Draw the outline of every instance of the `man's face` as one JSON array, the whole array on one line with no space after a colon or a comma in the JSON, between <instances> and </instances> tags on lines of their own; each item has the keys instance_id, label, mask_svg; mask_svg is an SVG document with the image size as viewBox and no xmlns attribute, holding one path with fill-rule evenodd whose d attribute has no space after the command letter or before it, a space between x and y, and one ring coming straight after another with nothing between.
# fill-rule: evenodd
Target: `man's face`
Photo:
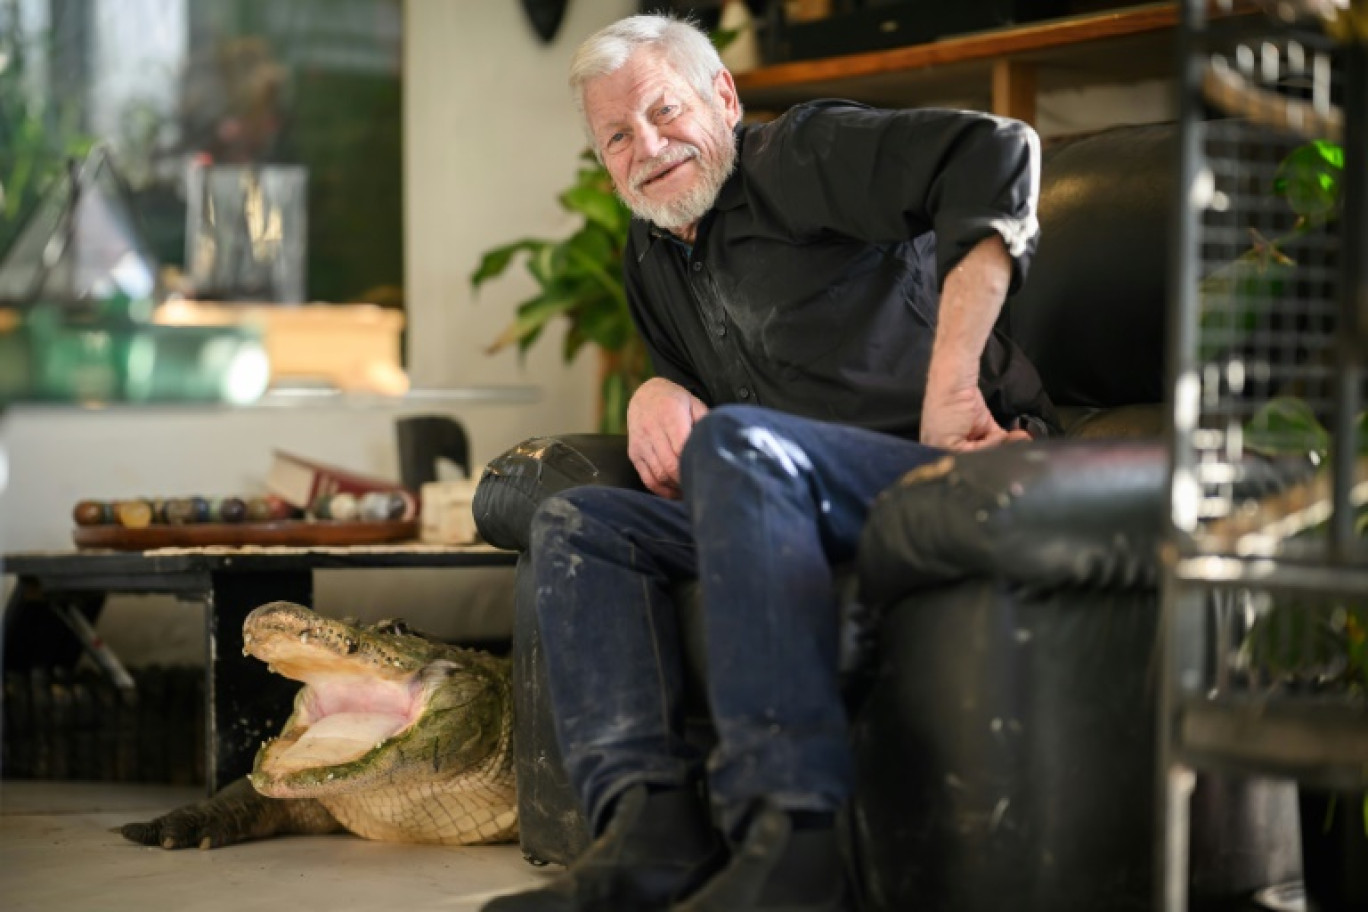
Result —
<instances>
[{"instance_id":1,"label":"man's face","mask_svg":"<svg viewBox=\"0 0 1368 912\"><path fill-rule=\"evenodd\" d=\"M640 50L614 73L588 82L584 92L585 112L597 148L621 198L636 215L691 240L698 221L708 211L735 164L733 129L741 114L730 74L723 70L714 82L714 99L706 103L667 62L652 50Z\"/></svg>"}]
</instances>

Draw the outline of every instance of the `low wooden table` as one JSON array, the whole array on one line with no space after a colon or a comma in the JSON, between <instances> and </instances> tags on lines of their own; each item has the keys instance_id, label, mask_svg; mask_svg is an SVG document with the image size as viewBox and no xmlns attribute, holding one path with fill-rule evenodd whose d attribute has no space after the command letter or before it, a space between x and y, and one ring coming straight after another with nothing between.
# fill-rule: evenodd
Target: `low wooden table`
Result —
<instances>
[{"instance_id":1,"label":"low wooden table","mask_svg":"<svg viewBox=\"0 0 1368 912\"><path fill-rule=\"evenodd\" d=\"M201 603L205 609L206 659L206 779L211 793L247 773L262 741L278 732L290 710L297 683L268 672L265 664L243 654L242 624L249 611L269 601L284 600L312 606L314 570L422 567L483 567L515 564L517 553L484 546L432 546L416 543L343 547L230 547L168 548L139 552L95 550L14 553L3 556L3 571L19 578L8 610L14 610L22 603L46 603L60 610L101 605L108 594L166 594Z\"/></svg>"}]
</instances>

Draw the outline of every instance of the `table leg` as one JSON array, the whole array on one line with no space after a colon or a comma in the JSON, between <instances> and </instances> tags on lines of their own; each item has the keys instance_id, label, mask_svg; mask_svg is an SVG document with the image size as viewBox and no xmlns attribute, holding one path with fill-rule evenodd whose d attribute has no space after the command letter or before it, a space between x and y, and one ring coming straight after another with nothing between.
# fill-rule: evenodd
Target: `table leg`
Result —
<instances>
[{"instance_id":1,"label":"table leg","mask_svg":"<svg viewBox=\"0 0 1368 912\"><path fill-rule=\"evenodd\" d=\"M298 683L269 672L263 662L243 654L242 624L247 614L258 606L274 600L285 600L308 606L312 605L312 574L311 570L252 572L216 572L211 575L212 583L206 609L208 683L206 715L207 783L211 794L249 772L255 755L263 741L277 734L290 712Z\"/></svg>"}]
</instances>

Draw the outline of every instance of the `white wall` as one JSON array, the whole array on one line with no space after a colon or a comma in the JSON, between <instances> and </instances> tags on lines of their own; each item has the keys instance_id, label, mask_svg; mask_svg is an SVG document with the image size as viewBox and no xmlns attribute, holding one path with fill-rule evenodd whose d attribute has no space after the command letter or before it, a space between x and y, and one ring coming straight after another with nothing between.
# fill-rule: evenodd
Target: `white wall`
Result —
<instances>
[{"instance_id":1,"label":"white wall","mask_svg":"<svg viewBox=\"0 0 1368 912\"><path fill-rule=\"evenodd\" d=\"M587 349L569 369L560 362L561 331L547 332L521 364L513 350L489 357L483 349L512 317L517 303L532 294L534 286L519 267L473 296L468 281L484 250L525 236L563 237L578 223L554 201L573 179L584 140L565 79L573 49L593 31L637 9L634 0L577 0L569 5L558 35L550 45L542 43L526 20L521 4L512 0L407 0L405 7L405 186L406 297L409 317L409 365L416 384L426 386L532 383L541 386L542 403L523 412L527 434L592 429L596 416L596 361Z\"/></svg>"}]
</instances>

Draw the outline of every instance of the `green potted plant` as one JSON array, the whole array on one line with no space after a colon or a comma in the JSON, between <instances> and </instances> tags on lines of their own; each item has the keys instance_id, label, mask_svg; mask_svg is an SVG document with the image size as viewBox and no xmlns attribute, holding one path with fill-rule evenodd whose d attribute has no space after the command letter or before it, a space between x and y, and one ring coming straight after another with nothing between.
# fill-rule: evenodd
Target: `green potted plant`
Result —
<instances>
[{"instance_id":1,"label":"green potted plant","mask_svg":"<svg viewBox=\"0 0 1368 912\"><path fill-rule=\"evenodd\" d=\"M627 403L635 389L651 375L649 358L631 319L623 284L621 261L631 214L613 192L610 176L589 151L584 151L574 183L557 197L561 206L582 219L577 229L563 240L524 238L486 251L470 280L475 289L503 273L520 257L538 287L536 293L518 305L515 317L488 349L492 353L516 345L520 354L526 351L552 322L565 321L568 325L563 348L563 359L569 364L587 344L597 347L601 355L600 432L625 433Z\"/></svg>"}]
</instances>

